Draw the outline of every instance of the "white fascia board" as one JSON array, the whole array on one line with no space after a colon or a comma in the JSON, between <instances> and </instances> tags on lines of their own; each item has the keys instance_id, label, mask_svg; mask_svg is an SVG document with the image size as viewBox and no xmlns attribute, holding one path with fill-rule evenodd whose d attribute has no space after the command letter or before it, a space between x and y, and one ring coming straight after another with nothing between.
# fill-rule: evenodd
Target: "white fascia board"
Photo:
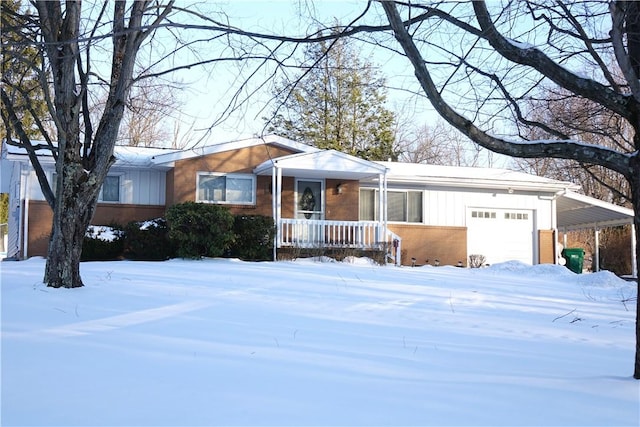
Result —
<instances>
[{"instance_id":1,"label":"white fascia board","mask_svg":"<svg viewBox=\"0 0 640 427\"><path fill-rule=\"evenodd\" d=\"M531 182L516 180L502 180L480 179L433 177L400 178L392 176L387 176L388 184L409 184L429 186L439 186L456 188L491 189L501 189L518 191L549 191L554 192L579 189L577 185L572 183L560 181L540 182Z\"/></svg>"}]
</instances>

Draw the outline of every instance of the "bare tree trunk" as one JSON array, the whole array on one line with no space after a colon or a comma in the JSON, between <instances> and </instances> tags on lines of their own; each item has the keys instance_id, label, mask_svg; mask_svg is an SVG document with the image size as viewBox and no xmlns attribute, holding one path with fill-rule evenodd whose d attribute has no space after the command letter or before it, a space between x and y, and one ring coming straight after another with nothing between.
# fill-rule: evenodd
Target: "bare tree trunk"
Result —
<instances>
[{"instance_id":1,"label":"bare tree trunk","mask_svg":"<svg viewBox=\"0 0 640 427\"><path fill-rule=\"evenodd\" d=\"M529 158L552 158L571 159L582 163L599 165L621 174L630 182L636 235L640 240L640 160L637 155L623 151L617 151L596 145L584 144L578 141L561 139L517 142L492 135L479 127L456 110L443 98L442 91L434 82L429 68L415 42L414 36L402 20L394 2L381 2L397 41L414 67L416 78L437 112L452 125L479 145L492 151L510 156ZM621 66L634 95L630 96L609 88L597 81L574 74L544 54L542 50L527 47L518 47L500 33L494 25L484 2L476 1L473 6L480 29L476 29L449 17L463 31L469 30L488 41L492 48L504 58L519 66L530 67L554 82L560 87L595 103L628 121L635 131L634 149L640 148L640 121L637 114L640 92L637 76L630 67ZM627 21L635 23L640 21L640 9L634 6L629 14L625 15L624 2L611 2L614 25L612 39L619 44L617 54L619 64L630 63L623 45L621 16L626 16ZM640 304L636 304L636 347L633 377L640 380ZM640 263L640 246L636 246L636 260ZM640 49L633 49L630 53L640 55ZM637 286L640 295L640 281Z\"/></svg>"},{"instance_id":2,"label":"bare tree trunk","mask_svg":"<svg viewBox=\"0 0 640 427\"><path fill-rule=\"evenodd\" d=\"M636 173L631 174L630 183L634 213L634 221L636 242L640 242L640 160L635 155L631 161L631 166ZM636 302L636 322L635 333L636 331L634 372L633 377L636 379L640 379L640 298ZM636 265L640 265L640 245L636 244L636 251L635 255L636 259ZM640 281L636 277L637 289L637 295L640 296Z\"/></svg>"},{"instance_id":3,"label":"bare tree trunk","mask_svg":"<svg viewBox=\"0 0 640 427\"><path fill-rule=\"evenodd\" d=\"M84 236L96 209L99 192L110 167L115 161L113 153L126 102L133 80L133 72L136 56L144 39L166 18L172 7L172 0L153 14L153 24L141 25L150 1L136 1L127 6L125 1L113 2L112 34L113 46L109 92L101 118L95 133L88 117L88 94L89 46L86 51L87 63L83 65L79 40L81 15L81 2L67 1L63 9L61 3L43 0L36 2L42 34L46 42L47 57L50 63L55 97L53 115L56 123L58 140L58 157L56 163L56 190L55 201L51 205L54 213L44 280L48 286L73 288L83 286L79 270L79 266ZM80 132L80 117L84 118L84 128Z\"/></svg>"},{"instance_id":4,"label":"bare tree trunk","mask_svg":"<svg viewBox=\"0 0 640 427\"><path fill-rule=\"evenodd\" d=\"M82 250L82 243L94 211L90 206L96 206L94 202L86 200L88 198L77 196L73 199L67 198L60 199L61 205L54 212L54 217L51 235L49 243L45 276L45 282L52 287L79 287L83 285L80 275L79 266Z\"/></svg>"}]
</instances>

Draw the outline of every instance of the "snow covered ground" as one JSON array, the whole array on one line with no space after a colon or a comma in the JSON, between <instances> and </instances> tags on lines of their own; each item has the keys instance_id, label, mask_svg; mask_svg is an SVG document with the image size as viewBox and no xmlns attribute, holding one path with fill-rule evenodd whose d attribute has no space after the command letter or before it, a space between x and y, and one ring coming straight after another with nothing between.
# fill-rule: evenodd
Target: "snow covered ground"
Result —
<instances>
[{"instance_id":1,"label":"snow covered ground","mask_svg":"<svg viewBox=\"0 0 640 427\"><path fill-rule=\"evenodd\" d=\"M93 262L80 265L85 287L73 290L47 288L41 284L45 260L33 259L22 262L1 262L2 353L1 407L2 425L170 425L174 426L217 425L640 425L640 382L632 379L636 287L607 272L577 275L560 266L507 263L484 269L379 267L359 258L346 263L300 260L295 262L251 263L225 259L156 262Z\"/></svg>"}]
</instances>

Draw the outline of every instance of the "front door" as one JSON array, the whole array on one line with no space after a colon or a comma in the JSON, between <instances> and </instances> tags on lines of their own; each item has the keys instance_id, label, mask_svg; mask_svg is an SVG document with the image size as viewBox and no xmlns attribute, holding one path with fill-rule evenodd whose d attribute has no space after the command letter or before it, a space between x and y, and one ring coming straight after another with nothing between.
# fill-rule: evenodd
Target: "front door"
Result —
<instances>
[{"instance_id":1,"label":"front door","mask_svg":"<svg viewBox=\"0 0 640 427\"><path fill-rule=\"evenodd\" d=\"M320 221L324 219L324 181L320 180L310 180L298 179L296 183L295 218L300 220L295 231L296 241L303 246L318 246L323 242L324 228Z\"/></svg>"}]
</instances>

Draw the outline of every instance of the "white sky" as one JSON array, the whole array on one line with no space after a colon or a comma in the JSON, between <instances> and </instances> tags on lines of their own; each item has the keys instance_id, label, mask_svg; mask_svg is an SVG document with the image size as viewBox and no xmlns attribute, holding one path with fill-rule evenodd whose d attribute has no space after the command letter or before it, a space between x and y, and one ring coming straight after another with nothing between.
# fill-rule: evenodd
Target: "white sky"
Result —
<instances>
[{"instance_id":1,"label":"white sky","mask_svg":"<svg viewBox=\"0 0 640 427\"><path fill-rule=\"evenodd\" d=\"M305 33L307 28L315 27L309 15L310 7L317 18L323 22L333 22L334 18L346 23L363 10L365 2L359 1L277 1L273 2L255 1L215 2L215 9L222 10L228 15L230 22L242 28L259 32L271 32L279 30L288 34L297 35ZM220 100L229 100L229 94L224 91L235 78L232 74L235 70L234 65L230 65L225 73L210 73L203 69L192 68L187 72L180 73L179 79L186 83L193 83L184 95L185 102L183 118L185 122L197 121L196 128L207 128L217 117L224 105ZM268 103L272 94L266 89L259 94L253 96L249 107L234 115L222 125L216 127L208 140L215 142L250 136L262 132L264 124L262 118L272 110L268 105L265 111L261 111ZM381 67L381 74L387 79L390 86L399 86L415 80L410 64L400 56L381 49L373 49L368 45L363 45L360 59L370 59L372 63ZM387 108L395 111L404 110L409 115L417 120L434 121L437 116L428 102L424 97L416 106L415 99L409 100L408 93L389 90ZM372 6L382 13L378 4Z\"/></svg>"}]
</instances>

